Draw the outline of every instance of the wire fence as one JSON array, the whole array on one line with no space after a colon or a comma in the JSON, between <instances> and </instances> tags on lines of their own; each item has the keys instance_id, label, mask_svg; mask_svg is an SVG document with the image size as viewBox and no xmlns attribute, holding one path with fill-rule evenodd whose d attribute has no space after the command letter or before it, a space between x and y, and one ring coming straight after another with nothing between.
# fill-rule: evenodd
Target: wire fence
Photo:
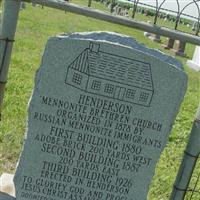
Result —
<instances>
[{"instance_id":1,"label":"wire fence","mask_svg":"<svg viewBox=\"0 0 200 200\"><path fill-rule=\"evenodd\" d=\"M58 9L94 18L131 27L145 31L153 32L155 34L162 35L170 38L177 39L181 41L192 43L198 45L200 44L200 39L199 35L200 29L200 0L192 0L188 2L182 9L180 4L181 0L174 0L177 6L177 10L171 10L167 9L164 5L168 0L162 0L162 3L158 0L153 0L156 6L151 5L143 3L142 0L127 1L123 0L70 0L70 3L63 1L59 1L53 0L49 1L45 0L30 0L33 2L38 3L43 6L47 6ZM187 189L181 190L184 194L184 200L200 200L200 159L197 159L196 166L194 163L194 170L190 177L190 183ZM196 10L197 16L191 16L185 12L188 7L193 5ZM109 14L104 12L99 12L93 9L96 8L102 11L106 11L110 12ZM146 21L151 21L148 26L146 23L142 23ZM168 25L169 23L168 29L165 29L165 25ZM90 8L79 7L83 5ZM78 6L74 6L73 3L78 4ZM137 19L139 21L137 24ZM186 32L190 34L186 34ZM98 5L103 4L100 6Z\"/></svg>"},{"instance_id":2,"label":"wire fence","mask_svg":"<svg viewBox=\"0 0 200 200\"><path fill-rule=\"evenodd\" d=\"M169 0L165 0L161 3L157 0L153 0L150 2L156 2L156 6L148 4L144 4L144 0L134 0L130 1L126 0L21 0L22 2L26 2L34 4L38 4L45 8L45 6L68 12L101 20L121 25L162 36L172 39L181 41L183 43L189 43L199 45L200 43L199 31L200 27L200 13L199 8L200 0L189 0L192 1L188 6L193 5L195 1L195 9L198 13L198 17L190 16L184 12L187 7L186 5L184 9L179 9L179 12L173 11L168 9L163 6L165 2L169 2ZM173 14L169 14L170 10ZM179 0L172 0L175 1ZM167 22L170 21L171 23Z\"/></svg>"},{"instance_id":3,"label":"wire fence","mask_svg":"<svg viewBox=\"0 0 200 200\"><path fill-rule=\"evenodd\" d=\"M185 200L200 200L200 157L198 157L195 168L194 167L193 175L190 181L189 186L187 192L186 190Z\"/></svg>"},{"instance_id":4,"label":"wire fence","mask_svg":"<svg viewBox=\"0 0 200 200\"><path fill-rule=\"evenodd\" d=\"M144 0L134 0L130 1L126 0L95 0L104 4L110 8L110 13L115 13L119 15L123 15L135 19L141 20L142 18L137 16L145 15L149 17L154 25L164 26L167 24L171 26L167 28L169 28L185 32L198 36L200 31L200 0L192 0L188 1L182 8L181 4L182 4L181 0L175 0L171 1L173 5L173 10L168 9L165 5L166 2L169 2L169 0L152 0L150 4L144 3ZM187 9L192 9L196 15L196 16L191 15L187 13ZM88 7L92 7L92 0L88 0ZM167 23L163 23L163 21L168 21Z\"/></svg>"},{"instance_id":5,"label":"wire fence","mask_svg":"<svg viewBox=\"0 0 200 200\"><path fill-rule=\"evenodd\" d=\"M100 12L97 12L91 9L86 9L69 3L64 1L58 0L21 0L25 2L36 3L45 6L71 12L82 15L98 19L131 27L144 31L148 31L168 37L174 36L175 39L181 39L186 42L188 42L199 45L200 43L200 39L199 35L200 29L200 0L192 0L189 2L182 9L180 5L181 0L174 0L177 5L177 11L167 9L164 5L168 0L162 0L161 2L157 0L153 0L156 6L153 6L149 4L145 4L140 0L135 0L131 2L123 0L100 0L100 2L109 8L110 12L116 15L123 15L128 18L139 19L141 23L137 23L133 21L116 17L112 15ZM188 188L186 192L185 200L196 200L200 199L200 190L199 186L200 178L200 159L198 159L193 175ZM191 16L185 13L185 10L192 5L196 7L197 16ZM162 29L162 26L165 26L164 21L170 21L172 26L168 28L174 29L174 32L169 29ZM182 29L181 25L192 28L192 31L188 31L189 34L181 33L175 31L183 31L186 29ZM146 20L151 19L152 26L142 23L142 22ZM92 7L92 0L86 0L88 7ZM11 22L14 20L10 20L10 24L15 28L16 24ZM18 13L16 12L13 18L17 20ZM10 52L6 52L8 58L11 54L11 49ZM11 26L4 26L5 29ZM140 17L144 15L146 16L144 18ZM6 20L10 18L5 17ZM21 2L17 0L15 3L18 2ZM190 36L193 34L194 36ZM6 64L9 62L5 62Z\"/></svg>"}]
</instances>

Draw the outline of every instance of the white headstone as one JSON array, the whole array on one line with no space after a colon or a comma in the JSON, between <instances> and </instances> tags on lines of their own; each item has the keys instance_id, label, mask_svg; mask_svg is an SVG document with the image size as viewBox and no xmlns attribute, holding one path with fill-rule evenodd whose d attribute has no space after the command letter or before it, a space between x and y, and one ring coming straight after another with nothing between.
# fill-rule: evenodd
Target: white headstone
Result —
<instances>
[{"instance_id":1,"label":"white headstone","mask_svg":"<svg viewBox=\"0 0 200 200\"><path fill-rule=\"evenodd\" d=\"M13 180L14 175L5 173L3 173L0 178L0 191L8 194L14 197L15 195L15 189L14 185Z\"/></svg>"},{"instance_id":2,"label":"white headstone","mask_svg":"<svg viewBox=\"0 0 200 200\"><path fill-rule=\"evenodd\" d=\"M192 60L188 60L187 63L188 66L193 69L197 71L200 71L200 46L196 46L195 53L194 51L193 59Z\"/></svg>"}]
</instances>

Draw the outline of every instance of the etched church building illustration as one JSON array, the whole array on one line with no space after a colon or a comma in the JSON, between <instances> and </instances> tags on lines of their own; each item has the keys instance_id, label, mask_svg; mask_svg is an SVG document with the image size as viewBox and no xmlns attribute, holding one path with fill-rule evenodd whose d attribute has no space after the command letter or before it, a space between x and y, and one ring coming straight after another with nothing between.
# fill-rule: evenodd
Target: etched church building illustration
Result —
<instances>
[{"instance_id":1,"label":"etched church building illustration","mask_svg":"<svg viewBox=\"0 0 200 200\"><path fill-rule=\"evenodd\" d=\"M90 42L89 48L86 48L68 67L65 82L67 84L86 92L106 97L136 104L147 107L150 106L151 101L154 92L153 83L150 64L136 60L127 58L120 56L100 51L100 44Z\"/></svg>"}]
</instances>

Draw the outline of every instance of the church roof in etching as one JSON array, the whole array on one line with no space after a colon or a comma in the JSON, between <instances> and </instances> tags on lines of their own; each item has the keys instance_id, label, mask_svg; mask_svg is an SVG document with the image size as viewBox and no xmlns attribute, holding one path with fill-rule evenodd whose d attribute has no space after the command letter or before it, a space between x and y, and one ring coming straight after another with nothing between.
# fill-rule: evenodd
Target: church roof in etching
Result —
<instances>
[{"instance_id":1,"label":"church roof in etching","mask_svg":"<svg viewBox=\"0 0 200 200\"><path fill-rule=\"evenodd\" d=\"M89 48L87 48L73 61L69 67L86 74L103 79L105 79L123 84L141 88L149 90L153 90L153 82L152 80L150 64L132 59L127 58L117 55L111 54L104 52L98 50L100 49L95 49L95 51Z\"/></svg>"}]
</instances>

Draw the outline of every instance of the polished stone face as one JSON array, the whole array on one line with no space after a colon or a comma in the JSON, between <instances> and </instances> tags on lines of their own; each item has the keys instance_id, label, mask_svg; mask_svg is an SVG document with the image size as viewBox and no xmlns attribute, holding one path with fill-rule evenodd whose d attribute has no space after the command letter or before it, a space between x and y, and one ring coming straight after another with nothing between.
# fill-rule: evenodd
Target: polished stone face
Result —
<instances>
[{"instance_id":1,"label":"polished stone face","mask_svg":"<svg viewBox=\"0 0 200 200\"><path fill-rule=\"evenodd\" d=\"M26 139L15 178L15 184L17 192L17 200L30 200L34 198L45 200L145 200L154 174L156 164L165 145L186 90L187 80L186 74L182 70L179 63L174 59L155 50L148 49L129 37L112 33L91 33L66 35L50 38L47 44L41 64L35 79L35 87L30 102L29 107Z\"/></svg>"}]
</instances>

